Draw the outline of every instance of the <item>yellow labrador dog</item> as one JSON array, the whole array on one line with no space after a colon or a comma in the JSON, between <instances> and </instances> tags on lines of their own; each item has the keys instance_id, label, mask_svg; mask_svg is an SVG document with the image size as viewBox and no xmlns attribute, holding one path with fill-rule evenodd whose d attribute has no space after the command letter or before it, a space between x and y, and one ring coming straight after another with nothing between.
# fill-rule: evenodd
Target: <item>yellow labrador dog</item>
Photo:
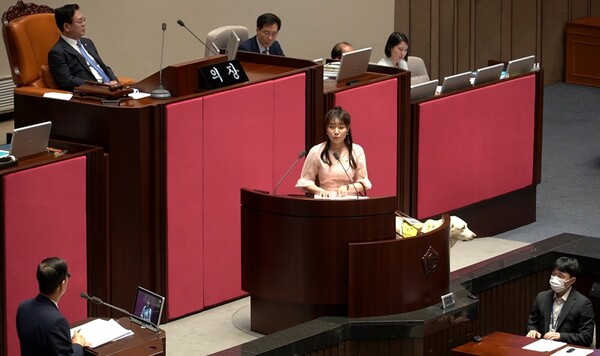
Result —
<instances>
[{"instance_id":1,"label":"yellow labrador dog","mask_svg":"<svg viewBox=\"0 0 600 356\"><path fill-rule=\"evenodd\" d=\"M460 218L456 216L450 216L450 247L453 247L456 242L460 240L463 241L469 241L477 236L474 232L469 229L466 222ZM423 227L421 228L421 232L424 233L431 231L439 227L442 223L442 219L435 220L429 219L423 223Z\"/></svg>"}]
</instances>

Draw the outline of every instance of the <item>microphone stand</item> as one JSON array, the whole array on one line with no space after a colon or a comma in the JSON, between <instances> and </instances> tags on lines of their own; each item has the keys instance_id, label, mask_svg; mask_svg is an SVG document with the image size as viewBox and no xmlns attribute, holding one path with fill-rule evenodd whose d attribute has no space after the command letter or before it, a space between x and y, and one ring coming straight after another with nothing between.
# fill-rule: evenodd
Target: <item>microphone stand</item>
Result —
<instances>
[{"instance_id":1,"label":"microphone stand","mask_svg":"<svg viewBox=\"0 0 600 356\"><path fill-rule=\"evenodd\" d=\"M156 333L160 333L160 329L151 322L133 314L124 309L105 302L101 299L97 297L91 297L87 294L83 292L79 295L83 298L88 300L96 304L106 306L110 308L118 311L128 316L133 319L137 320L143 327L146 327Z\"/></svg>"},{"instance_id":2,"label":"microphone stand","mask_svg":"<svg viewBox=\"0 0 600 356\"><path fill-rule=\"evenodd\" d=\"M162 23L162 36L161 51L161 55L159 75L159 83L158 88L151 92L151 97L158 99L165 99L171 97L171 93L163 87L162 80L163 61L164 47L164 39L166 28L166 23Z\"/></svg>"},{"instance_id":3,"label":"microphone stand","mask_svg":"<svg viewBox=\"0 0 600 356\"><path fill-rule=\"evenodd\" d=\"M306 151L302 150L304 151L300 152L297 158L293 163L288 169L282 177L277 183L274 189L273 194L274 195L276 195L276 192L279 186L282 182L288 175L293 168L294 168L298 161L306 155Z\"/></svg>"},{"instance_id":4,"label":"microphone stand","mask_svg":"<svg viewBox=\"0 0 600 356\"><path fill-rule=\"evenodd\" d=\"M340 156L338 152L334 152L333 154L336 159L340 164L344 172L348 178L350 182L356 193L357 199L360 199L360 196L356 187L355 187L353 179L351 178L343 165L343 164L340 159Z\"/></svg>"},{"instance_id":5,"label":"microphone stand","mask_svg":"<svg viewBox=\"0 0 600 356\"><path fill-rule=\"evenodd\" d=\"M200 43L204 45L204 47L208 49L213 55L217 55L219 53L216 53L213 49L208 46L197 36L189 29L181 19L180 18L177 22L179 25L183 27L195 37Z\"/></svg>"}]
</instances>

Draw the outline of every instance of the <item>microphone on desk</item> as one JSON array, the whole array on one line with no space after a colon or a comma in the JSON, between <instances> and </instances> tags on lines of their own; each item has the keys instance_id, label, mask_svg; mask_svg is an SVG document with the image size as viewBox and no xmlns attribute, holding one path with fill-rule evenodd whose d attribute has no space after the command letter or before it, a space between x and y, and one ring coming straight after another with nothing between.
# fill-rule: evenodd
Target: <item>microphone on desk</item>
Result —
<instances>
[{"instance_id":1,"label":"microphone on desk","mask_svg":"<svg viewBox=\"0 0 600 356\"><path fill-rule=\"evenodd\" d=\"M163 63L164 45L164 39L166 28L166 23L162 23L162 33L161 54L159 74L159 83L158 88L151 92L151 97L158 99L163 99L171 97L171 93L163 87L162 80Z\"/></svg>"},{"instance_id":2,"label":"microphone on desk","mask_svg":"<svg viewBox=\"0 0 600 356\"><path fill-rule=\"evenodd\" d=\"M218 53L208 46L197 36L189 29L181 19L180 19L176 21L179 25L183 27L189 32L206 48L212 53L215 55L219 54Z\"/></svg>"},{"instance_id":3,"label":"microphone on desk","mask_svg":"<svg viewBox=\"0 0 600 356\"><path fill-rule=\"evenodd\" d=\"M160 332L159 328L151 322L147 320L145 320L138 316L129 312L126 310L103 301L99 298L94 296L89 296L86 292L81 292L79 296L99 305L103 305L120 312L139 322L144 326L156 333Z\"/></svg>"},{"instance_id":4,"label":"microphone on desk","mask_svg":"<svg viewBox=\"0 0 600 356\"><path fill-rule=\"evenodd\" d=\"M291 166L288 169L282 177L277 183L274 189L273 194L274 195L276 195L276 192L279 186L282 182L288 175L295 166L299 160L305 156L306 155L306 151L304 150L298 154L298 156Z\"/></svg>"},{"instance_id":5,"label":"microphone on desk","mask_svg":"<svg viewBox=\"0 0 600 356\"><path fill-rule=\"evenodd\" d=\"M339 153L334 151L333 154L336 159L340 164L344 172L350 181L356 193L357 198L358 200L360 196L357 189L356 188L353 180L349 175L340 159L340 157Z\"/></svg>"}]
</instances>

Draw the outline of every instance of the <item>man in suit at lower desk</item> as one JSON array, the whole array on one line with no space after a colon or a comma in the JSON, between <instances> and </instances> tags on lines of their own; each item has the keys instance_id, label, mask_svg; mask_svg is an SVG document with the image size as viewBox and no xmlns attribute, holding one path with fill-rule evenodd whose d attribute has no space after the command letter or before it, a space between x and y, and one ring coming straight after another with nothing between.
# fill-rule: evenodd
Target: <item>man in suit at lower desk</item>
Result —
<instances>
[{"instance_id":1,"label":"man in suit at lower desk","mask_svg":"<svg viewBox=\"0 0 600 356\"><path fill-rule=\"evenodd\" d=\"M593 307L591 301L572 287L580 271L577 259L569 257L561 257L556 260L549 283L552 290L540 292L534 301L527 325L527 337L554 340L587 347L592 343L595 321Z\"/></svg>"},{"instance_id":2,"label":"man in suit at lower desk","mask_svg":"<svg viewBox=\"0 0 600 356\"><path fill-rule=\"evenodd\" d=\"M67 290L70 275L66 262L58 257L51 257L43 260L38 266L36 275L39 287L39 294L33 299L26 300L20 304L17 313L16 322L22 356L69 355L84 355L83 347L87 345L85 338L76 331L71 339L69 324L58 308L59 301Z\"/></svg>"},{"instance_id":3,"label":"man in suit at lower desk","mask_svg":"<svg viewBox=\"0 0 600 356\"><path fill-rule=\"evenodd\" d=\"M272 55L284 56L284 53L279 43L276 39L279 33L281 26L281 21L279 17L271 13L266 13L259 16L257 19L256 35L248 39L239 45L239 50Z\"/></svg>"}]
</instances>

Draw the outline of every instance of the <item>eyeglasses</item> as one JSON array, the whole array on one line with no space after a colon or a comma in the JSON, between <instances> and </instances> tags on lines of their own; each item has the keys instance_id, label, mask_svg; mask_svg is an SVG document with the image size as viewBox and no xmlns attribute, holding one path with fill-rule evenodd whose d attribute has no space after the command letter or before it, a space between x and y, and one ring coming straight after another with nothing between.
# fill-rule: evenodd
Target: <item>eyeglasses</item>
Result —
<instances>
[{"instance_id":1,"label":"eyeglasses","mask_svg":"<svg viewBox=\"0 0 600 356\"><path fill-rule=\"evenodd\" d=\"M79 25L84 24L85 24L87 19L85 17L72 21L74 23L81 24Z\"/></svg>"},{"instance_id":2,"label":"eyeglasses","mask_svg":"<svg viewBox=\"0 0 600 356\"><path fill-rule=\"evenodd\" d=\"M263 31L259 31L266 37L277 37L279 33L278 31L272 31L274 32L264 30Z\"/></svg>"}]
</instances>

